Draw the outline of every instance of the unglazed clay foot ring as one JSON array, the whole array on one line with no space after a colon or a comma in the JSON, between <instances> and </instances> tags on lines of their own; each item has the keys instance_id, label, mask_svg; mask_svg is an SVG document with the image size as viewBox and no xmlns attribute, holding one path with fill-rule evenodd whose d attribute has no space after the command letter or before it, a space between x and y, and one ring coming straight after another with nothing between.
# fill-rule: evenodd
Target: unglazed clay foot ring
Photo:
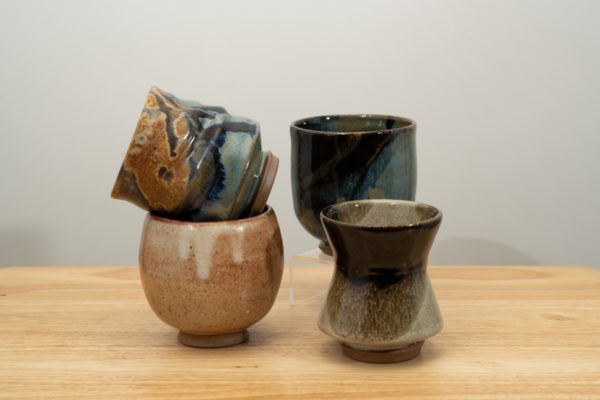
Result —
<instances>
[{"instance_id":1,"label":"unglazed clay foot ring","mask_svg":"<svg viewBox=\"0 0 600 400\"><path fill-rule=\"evenodd\" d=\"M279 163L279 159L270 152L266 152L266 161L260 179L259 185L256 196L251 206L250 216L255 216L261 214L265 207L271 191L277 172Z\"/></svg>"},{"instance_id":2,"label":"unglazed clay foot ring","mask_svg":"<svg viewBox=\"0 0 600 400\"><path fill-rule=\"evenodd\" d=\"M216 348L232 346L239 344L248 340L249 335L247 330L244 331L232 333L212 335L206 335L194 334L180 331L178 335L178 341L183 344L191 347L204 348Z\"/></svg>"},{"instance_id":3,"label":"unglazed clay foot ring","mask_svg":"<svg viewBox=\"0 0 600 400\"><path fill-rule=\"evenodd\" d=\"M382 351L368 351L355 349L343 343L342 346L343 353L347 356L351 358L362 362L383 364L388 363L395 363L409 360L414 358L419 355L424 342L425 341L420 341L402 348Z\"/></svg>"},{"instance_id":4,"label":"unglazed clay foot ring","mask_svg":"<svg viewBox=\"0 0 600 400\"><path fill-rule=\"evenodd\" d=\"M331 256L333 256L333 251L331 247L328 242L322 241L320 241L319 244L319 249L325 254Z\"/></svg>"}]
</instances>

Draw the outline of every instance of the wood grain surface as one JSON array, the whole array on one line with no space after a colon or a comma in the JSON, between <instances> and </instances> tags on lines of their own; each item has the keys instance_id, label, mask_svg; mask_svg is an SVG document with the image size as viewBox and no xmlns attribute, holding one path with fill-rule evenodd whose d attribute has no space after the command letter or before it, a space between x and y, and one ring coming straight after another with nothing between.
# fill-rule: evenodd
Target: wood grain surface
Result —
<instances>
[{"instance_id":1,"label":"wood grain surface","mask_svg":"<svg viewBox=\"0 0 600 400\"><path fill-rule=\"evenodd\" d=\"M291 306L288 301L289 275L285 274L278 300L268 316L250 329L250 342L235 347L207 350L189 348L177 343L176 332L155 317L145 300L136 267L21 267L0 269L0 398L5 399L129 399L133 398L156 399L206 398L211 399L405 399L416 398L439 399L600 399L600 273L592 268L568 267L430 267L429 271L445 321L443 333L426 341L420 357L406 363L391 365L364 364L344 357L337 342L317 330L316 321L331 272L330 261L309 254L294 258L294 285L297 297L304 299Z\"/></svg>"}]
</instances>

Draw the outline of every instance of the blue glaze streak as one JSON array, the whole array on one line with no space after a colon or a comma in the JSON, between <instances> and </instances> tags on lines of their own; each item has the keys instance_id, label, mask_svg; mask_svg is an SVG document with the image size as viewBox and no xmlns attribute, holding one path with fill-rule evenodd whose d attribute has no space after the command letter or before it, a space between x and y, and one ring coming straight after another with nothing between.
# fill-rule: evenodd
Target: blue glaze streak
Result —
<instances>
[{"instance_id":1,"label":"blue glaze streak","mask_svg":"<svg viewBox=\"0 0 600 400\"><path fill-rule=\"evenodd\" d=\"M215 169L214 176L215 178L212 186L207 196L207 200L212 201L219 200L221 192L225 189L226 169L221 156L220 151L227 138L227 131L221 131L213 142L214 144L211 148L211 152L213 156Z\"/></svg>"}]
</instances>

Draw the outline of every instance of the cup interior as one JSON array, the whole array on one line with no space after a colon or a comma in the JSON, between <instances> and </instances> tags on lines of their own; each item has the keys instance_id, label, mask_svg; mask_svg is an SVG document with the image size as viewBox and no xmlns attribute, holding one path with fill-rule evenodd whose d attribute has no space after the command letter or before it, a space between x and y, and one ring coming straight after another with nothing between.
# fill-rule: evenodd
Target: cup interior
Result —
<instances>
[{"instance_id":1,"label":"cup interior","mask_svg":"<svg viewBox=\"0 0 600 400\"><path fill-rule=\"evenodd\" d=\"M362 133L377 132L407 128L416 126L414 121L406 118L381 115L334 115L330 116L321 116L308 118L294 122L293 126L301 130L318 132L341 133Z\"/></svg>"},{"instance_id":2,"label":"cup interior","mask_svg":"<svg viewBox=\"0 0 600 400\"><path fill-rule=\"evenodd\" d=\"M359 200L339 203L329 206L322 211L322 217L334 223L349 225L356 227L369 228L415 228L424 225L436 224L441 218L441 212L436 208L426 204L409 201L395 200Z\"/></svg>"},{"instance_id":3,"label":"cup interior","mask_svg":"<svg viewBox=\"0 0 600 400\"><path fill-rule=\"evenodd\" d=\"M165 213L157 211L150 211L149 214L151 219L164 223L175 225L190 226L217 225L221 225L225 226L229 225L236 226L244 224L256 219L263 218L267 218L269 214L274 212L270 205L266 204L262 210L262 211L257 214L236 219L200 221L181 219Z\"/></svg>"}]
</instances>

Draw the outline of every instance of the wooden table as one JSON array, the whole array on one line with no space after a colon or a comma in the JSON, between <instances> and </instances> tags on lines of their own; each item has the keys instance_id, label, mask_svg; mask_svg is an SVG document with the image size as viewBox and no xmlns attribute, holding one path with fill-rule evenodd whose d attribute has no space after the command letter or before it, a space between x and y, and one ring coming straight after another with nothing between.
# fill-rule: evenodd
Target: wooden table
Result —
<instances>
[{"instance_id":1,"label":"wooden table","mask_svg":"<svg viewBox=\"0 0 600 400\"><path fill-rule=\"evenodd\" d=\"M445 328L441 334L426 341L420 357L406 363L390 365L363 364L344 357L337 342L317 330L316 320L331 271L331 263L311 253L294 258L294 284L299 301L295 306L288 303L289 274L285 274L278 301L267 317L250 329L250 342L235 347L209 350L189 348L177 343L175 329L168 327L155 317L145 300L135 267L21 267L0 270L0 398L78 398L150 398L329 399L387 398L468 399L508 398L529 399L600 399L600 273L594 269L577 267L430 267L429 271L445 320Z\"/></svg>"}]
</instances>

